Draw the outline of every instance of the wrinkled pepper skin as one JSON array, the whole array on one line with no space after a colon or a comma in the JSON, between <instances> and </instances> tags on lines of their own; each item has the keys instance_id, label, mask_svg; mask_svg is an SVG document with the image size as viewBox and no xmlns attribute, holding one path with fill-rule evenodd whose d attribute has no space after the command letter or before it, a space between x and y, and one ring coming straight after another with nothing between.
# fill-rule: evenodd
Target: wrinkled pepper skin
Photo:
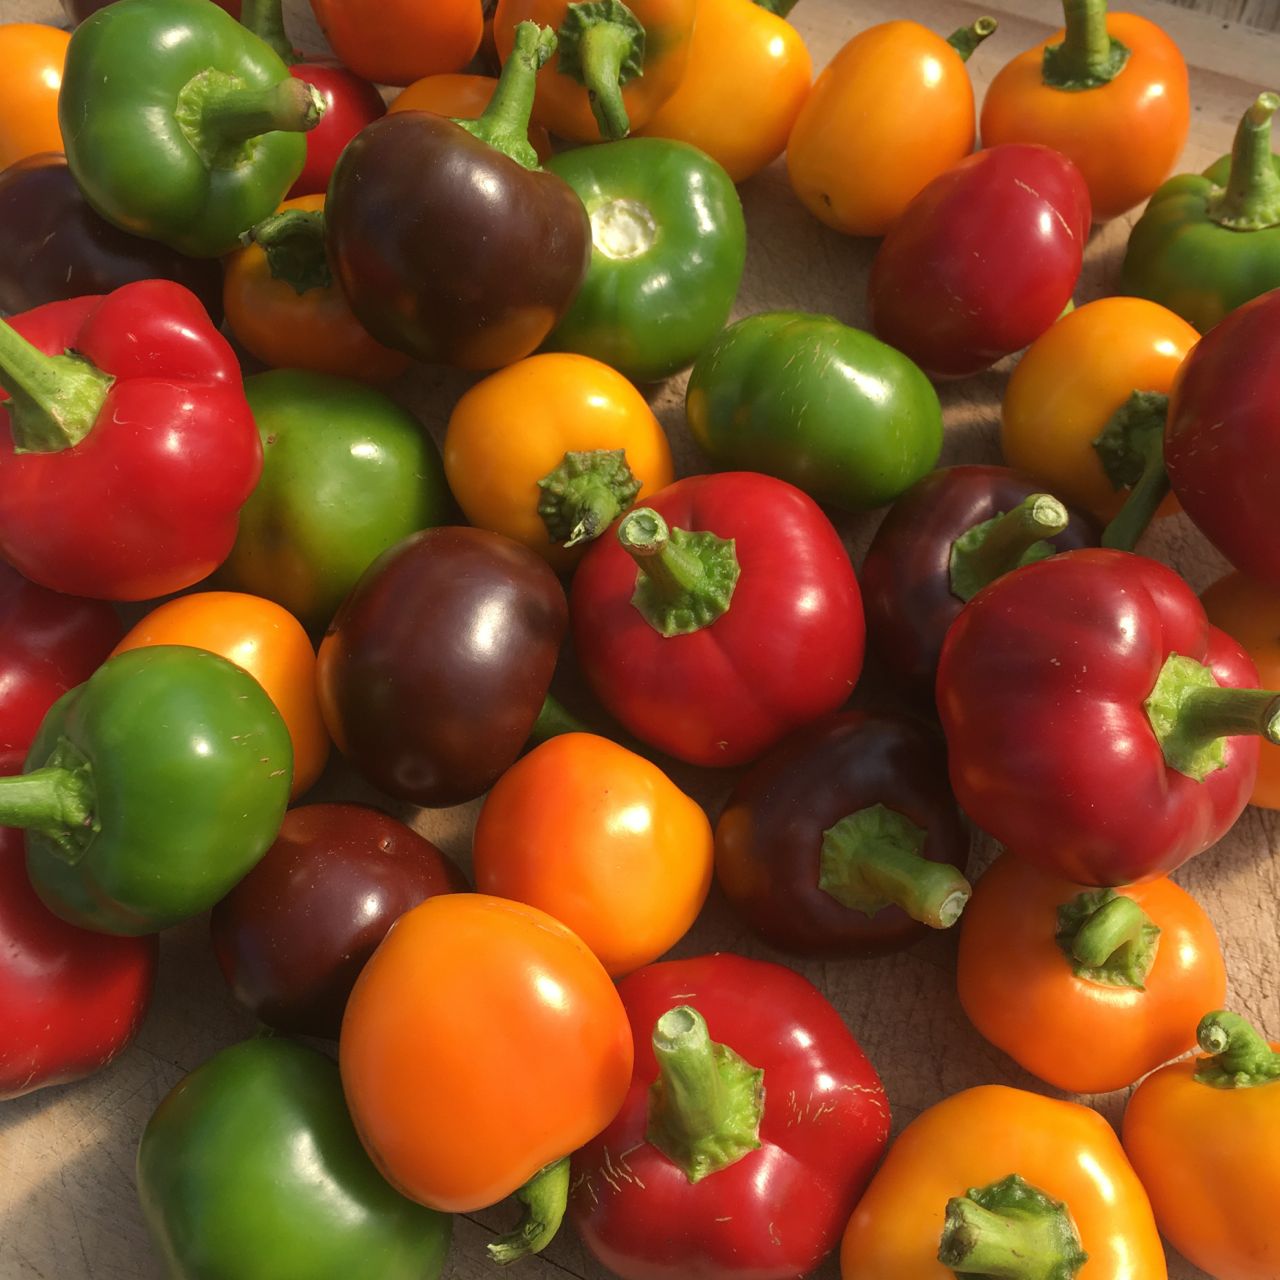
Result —
<instances>
[{"instance_id":1,"label":"wrinkled pepper skin","mask_svg":"<svg viewBox=\"0 0 1280 1280\"><path fill-rule=\"evenodd\" d=\"M936 686L937 705L948 743L952 786L963 809L976 824L1018 856L1049 872L1088 886L1124 885L1165 874L1220 839L1240 815L1253 788L1259 740L1247 734L1222 738L1222 765L1198 781L1168 764L1143 706L1171 653L1206 666L1220 687L1256 691L1256 669L1237 643L1209 624L1191 588L1170 569L1145 557L1101 548L1062 553L1007 574L976 595L949 630L943 647Z\"/></svg>"},{"instance_id":2,"label":"wrinkled pepper skin","mask_svg":"<svg viewBox=\"0 0 1280 1280\"><path fill-rule=\"evenodd\" d=\"M281 1038L258 1038L227 1048L189 1074L166 1096L145 1127L137 1154L137 1180L143 1213L153 1241L174 1280L422 1280L437 1280L443 1269L453 1227L449 1218L407 1201L386 1184L364 1152L346 1109L337 1065L315 1050Z\"/></svg>"},{"instance_id":3,"label":"wrinkled pepper skin","mask_svg":"<svg viewBox=\"0 0 1280 1280\"><path fill-rule=\"evenodd\" d=\"M621 1280L786 1280L812 1272L834 1246L884 1147L889 1131L889 1107L876 1071L833 1007L805 978L781 965L723 953L650 965L618 984L637 1046L631 1087L613 1123L573 1156L570 1215L591 1253ZM703 1016L711 1041L726 1046L763 1074L764 1099L756 1147L694 1181L650 1139L650 1087L660 1075L653 1042L658 1019L680 1005Z\"/></svg>"}]
</instances>

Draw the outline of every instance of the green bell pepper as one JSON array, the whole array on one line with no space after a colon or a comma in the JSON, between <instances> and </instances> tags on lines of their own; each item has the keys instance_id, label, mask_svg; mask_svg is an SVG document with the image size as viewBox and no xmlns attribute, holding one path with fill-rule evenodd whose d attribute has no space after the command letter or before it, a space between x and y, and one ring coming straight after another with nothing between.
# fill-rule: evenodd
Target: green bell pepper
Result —
<instances>
[{"instance_id":1,"label":"green bell pepper","mask_svg":"<svg viewBox=\"0 0 1280 1280\"><path fill-rule=\"evenodd\" d=\"M1152 300L1179 314L1203 334L1232 310L1280 285L1280 158L1271 152L1271 120L1280 103L1276 93L1262 93L1245 114L1236 133L1232 154L1221 158L1201 175L1178 175L1159 187L1131 233L1122 267L1121 284L1123 292Z\"/></svg>"},{"instance_id":2,"label":"green bell pepper","mask_svg":"<svg viewBox=\"0 0 1280 1280\"><path fill-rule=\"evenodd\" d=\"M661 380L688 366L725 323L735 300L745 265L746 230L741 205L733 182L719 164L689 144L657 138L636 138L572 150L556 156L545 166L575 189L591 221L593 245L589 269L578 295L542 349L573 352L599 359L638 383Z\"/></svg>"},{"instance_id":3,"label":"green bell pepper","mask_svg":"<svg viewBox=\"0 0 1280 1280\"><path fill-rule=\"evenodd\" d=\"M289 797L292 771L292 740L279 712L255 679L233 663L204 650L179 646L157 646L128 651L106 661L89 680L63 695L46 714L26 760L25 773L0 779L0 825L26 828L27 872L40 898L63 920L105 933L137 935L158 931L211 907L258 862L277 835Z\"/></svg>"},{"instance_id":4,"label":"green bell pepper","mask_svg":"<svg viewBox=\"0 0 1280 1280\"><path fill-rule=\"evenodd\" d=\"M435 1280L441 1273L450 1242L451 1218L402 1198L379 1174L360 1142L347 1110L337 1064L316 1051L286 1039L258 1038L227 1048L189 1074L160 1104L144 1130L137 1155L137 1182L145 1221L173 1280Z\"/></svg>"},{"instance_id":5,"label":"green bell pepper","mask_svg":"<svg viewBox=\"0 0 1280 1280\"><path fill-rule=\"evenodd\" d=\"M294 78L276 52L209 0L116 0L76 27L68 47L58 107L68 166L88 201L101 216L132 234L160 241L192 257L218 257L236 248L241 234L273 212L301 171L307 151L303 132L318 124L325 103L313 86Z\"/></svg>"},{"instance_id":6,"label":"green bell pepper","mask_svg":"<svg viewBox=\"0 0 1280 1280\"><path fill-rule=\"evenodd\" d=\"M931 382L909 358L867 333L847 326L831 317L794 312L772 312L751 316L729 327L697 358L686 391L686 417L696 441L720 467L756 470L787 480L819 500L857 511L891 502L934 467L940 452L943 432L940 402Z\"/></svg>"},{"instance_id":7,"label":"green bell pepper","mask_svg":"<svg viewBox=\"0 0 1280 1280\"><path fill-rule=\"evenodd\" d=\"M238 535L229 557L215 577L219 586L266 597L284 606L312 630L324 629L359 576L378 555L412 533L451 520L453 507L437 448L414 417L383 394L357 381L282 369L253 376L245 380L245 392L262 440L264 459L261 480L241 511Z\"/></svg>"}]
</instances>

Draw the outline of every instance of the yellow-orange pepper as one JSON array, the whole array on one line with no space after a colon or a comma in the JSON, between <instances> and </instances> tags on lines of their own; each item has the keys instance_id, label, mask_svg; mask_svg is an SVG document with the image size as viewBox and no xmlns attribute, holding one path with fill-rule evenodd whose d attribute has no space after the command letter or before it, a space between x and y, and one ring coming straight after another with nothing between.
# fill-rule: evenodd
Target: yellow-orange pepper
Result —
<instances>
[{"instance_id":1,"label":"yellow-orange pepper","mask_svg":"<svg viewBox=\"0 0 1280 1280\"><path fill-rule=\"evenodd\" d=\"M0 81L0 170L28 156L46 152L63 152L64 146L57 115L57 104L70 34L55 27L37 23L0 23L0 65L5 69Z\"/></svg>"},{"instance_id":2,"label":"yellow-orange pepper","mask_svg":"<svg viewBox=\"0 0 1280 1280\"><path fill-rule=\"evenodd\" d=\"M414 82L400 92L388 107L389 112L426 110L451 119L470 120L478 119L489 105L498 82L495 77L462 73L448 73L424 77ZM554 153L546 129L531 122L528 129L529 141L536 151L540 161L545 162Z\"/></svg>"}]
</instances>

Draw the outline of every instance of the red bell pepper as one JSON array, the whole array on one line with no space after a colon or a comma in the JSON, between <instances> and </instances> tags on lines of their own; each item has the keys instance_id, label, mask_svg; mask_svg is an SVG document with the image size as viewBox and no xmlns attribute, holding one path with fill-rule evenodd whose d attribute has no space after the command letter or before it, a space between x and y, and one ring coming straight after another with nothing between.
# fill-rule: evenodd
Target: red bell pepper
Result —
<instances>
[{"instance_id":1,"label":"red bell pepper","mask_svg":"<svg viewBox=\"0 0 1280 1280\"><path fill-rule=\"evenodd\" d=\"M47 304L0 324L0 384L9 394L0 409L0 554L31 580L67 594L125 600L150 598L185 588L204 578L227 557L236 536L238 513L261 474L262 448L244 393L237 359L193 293L170 281L148 280L126 285L110 294Z\"/></svg>"},{"instance_id":2,"label":"red bell pepper","mask_svg":"<svg viewBox=\"0 0 1280 1280\"><path fill-rule=\"evenodd\" d=\"M572 1157L570 1214L590 1252L623 1280L785 1280L809 1274L834 1247L886 1144L891 1116L879 1077L834 1008L804 977L782 966L726 953L647 966L618 984L637 1044L632 1084L616 1120Z\"/></svg>"},{"instance_id":3,"label":"red bell pepper","mask_svg":"<svg viewBox=\"0 0 1280 1280\"><path fill-rule=\"evenodd\" d=\"M1254 784L1260 733L1280 739L1280 695L1256 689L1257 669L1236 641L1209 624L1195 593L1175 572L1145 557L1106 548L1065 552L1006 574L974 597L954 622L943 644L936 691L956 797L974 822L1015 854L1071 881L1096 886L1120 886L1165 874L1218 840L1242 813Z\"/></svg>"},{"instance_id":4,"label":"red bell pepper","mask_svg":"<svg viewBox=\"0 0 1280 1280\"><path fill-rule=\"evenodd\" d=\"M571 606L575 648L588 681L608 710L638 738L686 762L727 767L751 760L791 730L841 706L852 691L862 667L865 633L860 591L839 534L811 498L783 481L757 473L730 472L684 478L653 496L646 507L632 510L592 546L573 579Z\"/></svg>"}]
</instances>

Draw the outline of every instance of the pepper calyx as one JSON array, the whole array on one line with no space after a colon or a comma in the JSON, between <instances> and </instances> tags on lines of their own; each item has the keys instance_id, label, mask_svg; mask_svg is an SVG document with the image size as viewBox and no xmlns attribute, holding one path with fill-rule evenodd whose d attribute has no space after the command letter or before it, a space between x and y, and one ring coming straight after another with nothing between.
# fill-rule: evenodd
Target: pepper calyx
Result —
<instances>
[{"instance_id":1,"label":"pepper calyx","mask_svg":"<svg viewBox=\"0 0 1280 1280\"><path fill-rule=\"evenodd\" d=\"M1144 910L1131 898L1109 888L1083 892L1058 907L1056 941L1078 977L1101 985L1126 987L1142 991L1156 957L1161 930Z\"/></svg>"},{"instance_id":2,"label":"pepper calyx","mask_svg":"<svg viewBox=\"0 0 1280 1280\"><path fill-rule=\"evenodd\" d=\"M290 76L266 87L247 85L241 77L210 67L192 77L179 91L173 117L186 140L208 169L231 169L244 162L245 144L254 138L272 131L307 132L317 126L327 107L324 98L313 85Z\"/></svg>"},{"instance_id":3,"label":"pepper calyx","mask_svg":"<svg viewBox=\"0 0 1280 1280\"><path fill-rule=\"evenodd\" d=\"M1064 0L1065 35L1061 43L1045 46L1042 62L1042 81L1047 86L1064 92L1079 92L1101 87L1111 82L1123 71L1130 57L1130 49L1107 32L1107 0Z\"/></svg>"},{"instance_id":4,"label":"pepper calyx","mask_svg":"<svg viewBox=\"0 0 1280 1280\"><path fill-rule=\"evenodd\" d=\"M588 0L584 3L571 3L558 33L560 42L559 72L574 79L586 87L591 108L603 139L616 140L626 137L630 130L630 123L621 94L621 85L643 74L646 49L646 31L641 22L622 0Z\"/></svg>"},{"instance_id":5,"label":"pepper calyx","mask_svg":"<svg viewBox=\"0 0 1280 1280\"><path fill-rule=\"evenodd\" d=\"M1063 532L1069 525L1069 515L1064 505L1053 495L1031 494L1011 510L971 527L953 541L949 558L949 578L952 594L966 603L983 588L1009 571L1052 556L1055 550L1049 539Z\"/></svg>"},{"instance_id":6,"label":"pepper calyx","mask_svg":"<svg viewBox=\"0 0 1280 1280\"><path fill-rule=\"evenodd\" d=\"M334 284L325 249L325 222L323 210L288 209L273 214L246 232L243 238L246 243L256 243L264 250L271 276L290 285L299 296L312 290L329 288Z\"/></svg>"},{"instance_id":7,"label":"pepper calyx","mask_svg":"<svg viewBox=\"0 0 1280 1280\"><path fill-rule=\"evenodd\" d=\"M1219 1010L1205 1015L1197 1027L1197 1042L1210 1057L1199 1059L1194 1078L1198 1083L1221 1089L1250 1088L1280 1082L1280 1056L1247 1020L1231 1011Z\"/></svg>"},{"instance_id":8,"label":"pepper calyx","mask_svg":"<svg viewBox=\"0 0 1280 1280\"><path fill-rule=\"evenodd\" d=\"M566 1156L547 1165L516 1191L515 1196L523 1206L520 1220L512 1231L490 1242L486 1247L490 1260L500 1265L507 1265L529 1255L539 1253L549 1245L559 1229L567 1208L569 1189L570 1159Z\"/></svg>"},{"instance_id":9,"label":"pepper calyx","mask_svg":"<svg viewBox=\"0 0 1280 1280\"><path fill-rule=\"evenodd\" d=\"M1224 187L1215 189L1208 198L1206 212L1212 221L1226 228L1245 232L1265 229L1280 225L1280 175L1276 172L1271 149L1272 118L1280 106L1280 95L1273 92L1263 92L1241 119L1234 138L1228 179Z\"/></svg>"},{"instance_id":10,"label":"pepper calyx","mask_svg":"<svg viewBox=\"0 0 1280 1280\"><path fill-rule=\"evenodd\" d=\"M537 508L551 538L568 549L599 537L619 515L631 506L642 486L627 463L624 449L567 451L559 465L536 482L542 493Z\"/></svg>"}]
</instances>

